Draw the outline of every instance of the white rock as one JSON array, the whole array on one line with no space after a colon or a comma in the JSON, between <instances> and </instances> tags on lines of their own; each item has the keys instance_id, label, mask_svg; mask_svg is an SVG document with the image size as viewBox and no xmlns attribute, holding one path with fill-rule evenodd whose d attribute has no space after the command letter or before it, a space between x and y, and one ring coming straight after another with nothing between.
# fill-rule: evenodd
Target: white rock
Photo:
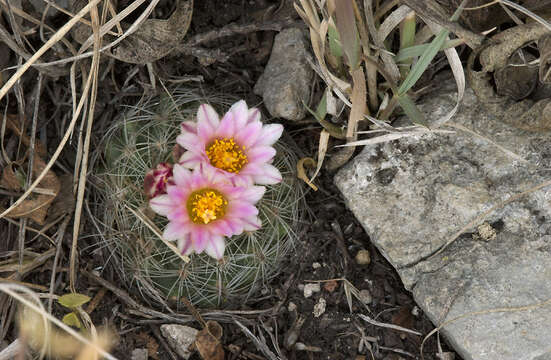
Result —
<instances>
[{"instance_id":1,"label":"white rock","mask_svg":"<svg viewBox=\"0 0 551 360\"><path fill-rule=\"evenodd\" d=\"M365 289L362 289L359 293L359 300L366 305L370 304L372 301L372 296L369 290Z\"/></svg>"},{"instance_id":2,"label":"white rock","mask_svg":"<svg viewBox=\"0 0 551 360\"><path fill-rule=\"evenodd\" d=\"M194 343L198 332L198 330L187 326L176 324L165 324L160 327L161 332L166 339L169 344L174 350L178 355L187 360L191 356L192 352L189 351L189 347Z\"/></svg>"},{"instance_id":3,"label":"white rock","mask_svg":"<svg viewBox=\"0 0 551 360\"><path fill-rule=\"evenodd\" d=\"M318 262L314 262L312 265L312 267L314 270L317 269L321 268L322 265Z\"/></svg>"},{"instance_id":4,"label":"white rock","mask_svg":"<svg viewBox=\"0 0 551 360\"><path fill-rule=\"evenodd\" d=\"M315 318L320 317L324 312L325 314L326 306L326 300L322 297L320 297L320 298L316 304L314 305L313 314Z\"/></svg>"},{"instance_id":5,"label":"white rock","mask_svg":"<svg viewBox=\"0 0 551 360\"><path fill-rule=\"evenodd\" d=\"M478 241L473 234L482 237L476 224L437 256L431 256L455 236L461 228L502 200L549 180L551 164L551 131L526 131L507 124L512 118L509 112L497 116L485 110L472 91L468 89L461 107L451 122L475 131L479 136L460 131L450 134L427 133L367 147L337 174L335 181L350 208L365 229L373 243L397 270L406 288L411 290L418 305L436 325L461 315L498 308L521 307L551 299L551 187L542 188L504 206L499 206L483 219L496 231L495 239L487 227L480 228L489 241ZM442 332L463 359L494 360L549 360L551 339L551 306L543 306L524 311L479 314L466 317L445 326ZM440 119L454 107L456 97L454 80L450 78L439 82L444 86L418 103L420 110L430 119ZM518 161L496 146L492 142L512 151L529 162Z\"/></svg>"},{"instance_id":6,"label":"white rock","mask_svg":"<svg viewBox=\"0 0 551 360\"><path fill-rule=\"evenodd\" d=\"M297 306L294 302L289 302L288 307L289 308L287 308L289 312L294 312L295 310L296 312Z\"/></svg>"},{"instance_id":7,"label":"white rock","mask_svg":"<svg viewBox=\"0 0 551 360\"><path fill-rule=\"evenodd\" d=\"M320 285L319 283L309 283L305 285L304 284L304 289L303 293L305 298L309 298L310 297L315 293L319 292L321 290Z\"/></svg>"},{"instance_id":8,"label":"white rock","mask_svg":"<svg viewBox=\"0 0 551 360\"><path fill-rule=\"evenodd\" d=\"M137 348L133 350L131 356L131 360L147 360L148 358L148 350L145 348Z\"/></svg>"}]
</instances>

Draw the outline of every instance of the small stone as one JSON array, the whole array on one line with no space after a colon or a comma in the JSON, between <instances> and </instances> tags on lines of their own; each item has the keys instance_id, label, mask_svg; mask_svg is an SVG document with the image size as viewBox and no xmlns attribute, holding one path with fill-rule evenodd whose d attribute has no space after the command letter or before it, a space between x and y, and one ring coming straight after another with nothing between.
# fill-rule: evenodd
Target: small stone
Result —
<instances>
[{"instance_id":1,"label":"small stone","mask_svg":"<svg viewBox=\"0 0 551 360\"><path fill-rule=\"evenodd\" d=\"M307 59L311 57L308 51L308 45L302 29L290 28L282 31L275 37L271 55L264 71L254 87L255 94L262 96L266 107L272 116L297 121L303 119L307 113L304 103L308 103L312 81L314 73Z\"/></svg>"},{"instance_id":2,"label":"small stone","mask_svg":"<svg viewBox=\"0 0 551 360\"><path fill-rule=\"evenodd\" d=\"M303 291L305 299L311 297L313 293L319 292L321 289L320 284L318 283L309 283L304 286L304 291Z\"/></svg>"},{"instance_id":3,"label":"small stone","mask_svg":"<svg viewBox=\"0 0 551 360\"><path fill-rule=\"evenodd\" d=\"M196 329L187 326L175 324L165 324L160 327L161 332L166 339L169 344L174 350L179 355L184 359L188 360L192 353L188 348L194 343L196 338L199 331Z\"/></svg>"},{"instance_id":4,"label":"small stone","mask_svg":"<svg viewBox=\"0 0 551 360\"><path fill-rule=\"evenodd\" d=\"M365 289L364 289L359 292L359 300L366 305L371 303L373 299L372 300L372 296L369 290Z\"/></svg>"},{"instance_id":5,"label":"small stone","mask_svg":"<svg viewBox=\"0 0 551 360\"><path fill-rule=\"evenodd\" d=\"M148 350L145 348L137 348L133 350L131 356L131 360L147 360L148 358Z\"/></svg>"},{"instance_id":6,"label":"small stone","mask_svg":"<svg viewBox=\"0 0 551 360\"><path fill-rule=\"evenodd\" d=\"M297 310L297 305L293 302L289 302L288 306L287 308L289 312L293 312Z\"/></svg>"},{"instance_id":7,"label":"small stone","mask_svg":"<svg viewBox=\"0 0 551 360\"><path fill-rule=\"evenodd\" d=\"M312 265L312 267L314 270L317 269L321 268L321 264L318 262L314 262Z\"/></svg>"},{"instance_id":8,"label":"small stone","mask_svg":"<svg viewBox=\"0 0 551 360\"><path fill-rule=\"evenodd\" d=\"M320 297L317 304L314 305L313 313L314 317L318 318L319 317L325 312L326 308L326 302L324 298Z\"/></svg>"},{"instance_id":9,"label":"small stone","mask_svg":"<svg viewBox=\"0 0 551 360\"><path fill-rule=\"evenodd\" d=\"M478 235L478 239L482 240L487 242L496 239L497 235L496 230L489 224L485 222L477 227Z\"/></svg>"},{"instance_id":10,"label":"small stone","mask_svg":"<svg viewBox=\"0 0 551 360\"><path fill-rule=\"evenodd\" d=\"M361 249L363 250L359 250L355 258L357 264L360 265L369 265L371 261L371 259L369 251L365 249Z\"/></svg>"}]
</instances>

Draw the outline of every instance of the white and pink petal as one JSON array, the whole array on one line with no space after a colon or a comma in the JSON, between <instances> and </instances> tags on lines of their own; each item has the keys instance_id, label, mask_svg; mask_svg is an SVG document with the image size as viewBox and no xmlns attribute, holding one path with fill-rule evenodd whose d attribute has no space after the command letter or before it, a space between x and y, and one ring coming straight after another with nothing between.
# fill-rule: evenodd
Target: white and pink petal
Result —
<instances>
[{"instance_id":1,"label":"white and pink petal","mask_svg":"<svg viewBox=\"0 0 551 360\"><path fill-rule=\"evenodd\" d=\"M225 240L223 236L211 236L207 241L206 246L204 250L208 255L216 259L220 259L223 257L225 250Z\"/></svg>"},{"instance_id":2,"label":"white and pink petal","mask_svg":"<svg viewBox=\"0 0 551 360\"><path fill-rule=\"evenodd\" d=\"M240 100L232 105L228 112L230 112L233 114L234 128L236 132L245 127L248 121L249 117L249 110L244 100Z\"/></svg>"},{"instance_id":3,"label":"white and pink petal","mask_svg":"<svg viewBox=\"0 0 551 360\"><path fill-rule=\"evenodd\" d=\"M175 204L170 196L166 194L158 196L153 198L148 202L153 211L163 216L166 216L172 212L177 205Z\"/></svg>"},{"instance_id":4,"label":"white and pink petal","mask_svg":"<svg viewBox=\"0 0 551 360\"><path fill-rule=\"evenodd\" d=\"M165 228L163 232L163 238L168 241L173 241L178 240L185 237L189 232L188 228L184 225L182 223L170 221L168 224Z\"/></svg>"},{"instance_id":5,"label":"white and pink petal","mask_svg":"<svg viewBox=\"0 0 551 360\"><path fill-rule=\"evenodd\" d=\"M280 138L282 134L284 129L281 124L268 124L263 126L261 133L254 145L257 146L270 146L274 144Z\"/></svg>"},{"instance_id":6,"label":"white and pink petal","mask_svg":"<svg viewBox=\"0 0 551 360\"><path fill-rule=\"evenodd\" d=\"M247 153L247 158L250 163L260 163L269 162L273 159L276 154L276 150L270 146L253 146Z\"/></svg>"},{"instance_id":7,"label":"white and pink petal","mask_svg":"<svg viewBox=\"0 0 551 360\"><path fill-rule=\"evenodd\" d=\"M252 176L256 184L273 185L282 182L282 176L280 172L277 168L270 164L263 164L261 167L261 171L255 172Z\"/></svg>"}]
</instances>

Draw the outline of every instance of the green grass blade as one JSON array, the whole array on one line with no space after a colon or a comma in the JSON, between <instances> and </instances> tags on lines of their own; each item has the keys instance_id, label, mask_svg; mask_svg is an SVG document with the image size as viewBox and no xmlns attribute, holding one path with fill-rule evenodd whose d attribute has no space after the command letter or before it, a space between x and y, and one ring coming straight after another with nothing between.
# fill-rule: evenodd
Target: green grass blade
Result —
<instances>
[{"instance_id":1,"label":"green grass blade","mask_svg":"<svg viewBox=\"0 0 551 360\"><path fill-rule=\"evenodd\" d=\"M397 95L400 97L413 87L430 64L446 40L446 38L449 34L449 31L443 28L436 37L430 44L423 53L418 62L414 65L412 69L406 78L399 87Z\"/></svg>"},{"instance_id":2,"label":"green grass blade","mask_svg":"<svg viewBox=\"0 0 551 360\"><path fill-rule=\"evenodd\" d=\"M399 88L397 94L399 97L405 93L414 86L433 59L440 50L450 32L446 29L442 29L429 45L423 53L420 58ZM450 19L452 21L456 21L463 10L467 0L464 0L454 13Z\"/></svg>"},{"instance_id":3,"label":"green grass blade","mask_svg":"<svg viewBox=\"0 0 551 360\"><path fill-rule=\"evenodd\" d=\"M398 96L397 97L398 102L401 107L405 113L410 119L414 123L428 128L428 124L423 114L419 110L415 104L407 94L403 94Z\"/></svg>"},{"instance_id":4,"label":"green grass blade","mask_svg":"<svg viewBox=\"0 0 551 360\"><path fill-rule=\"evenodd\" d=\"M399 63L407 59L417 57L422 55L431 44L420 44L422 45L417 45L404 48L399 51L394 58L395 62ZM464 43L464 40L460 39L453 39L445 42L443 46L439 50L444 50L450 48L458 46Z\"/></svg>"}]
</instances>

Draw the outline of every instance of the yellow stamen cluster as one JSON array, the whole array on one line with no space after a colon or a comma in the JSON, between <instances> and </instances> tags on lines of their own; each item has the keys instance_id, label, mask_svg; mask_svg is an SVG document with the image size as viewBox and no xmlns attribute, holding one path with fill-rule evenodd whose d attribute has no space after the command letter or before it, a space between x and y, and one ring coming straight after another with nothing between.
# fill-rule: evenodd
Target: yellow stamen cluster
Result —
<instances>
[{"instance_id":1,"label":"yellow stamen cluster","mask_svg":"<svg viewBox=\"0 0 551 360\"><path fill-rule=\"evenodd\" d=\"M238 173L248 161L247 156L244 154L245 148L244 146L240 147L235 142L233 138L226 138L222 139L216 139L206 147L206 153L212 165L220 169L233 173Z\"/></svg>"},{"instance_id":2,"label":"yellow stamen cluster","mask_svg":"<svg viewBox=\"0 0 551 360\"><path fill-rule=\"evenodd\" d=\"M189 216L194 223L199 224L207 224L224 216L226 211L226 208L228 203L225 197L218 191L214 189L210 189L206 188L193 192L189 197L186 204Z\"/></svg>"}]
</instances>

